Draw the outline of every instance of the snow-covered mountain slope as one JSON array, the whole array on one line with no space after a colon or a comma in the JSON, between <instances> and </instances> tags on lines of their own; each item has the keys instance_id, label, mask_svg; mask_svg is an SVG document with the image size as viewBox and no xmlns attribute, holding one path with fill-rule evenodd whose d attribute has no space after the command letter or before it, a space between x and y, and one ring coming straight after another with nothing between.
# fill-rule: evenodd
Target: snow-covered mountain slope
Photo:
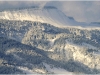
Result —
<instances>
[{"instance_id":1,"label":"snow-covered mountain slope","mask_svg":"<svg viewBox=\"0 0 100 75\"><path fill-rule=\"evenodd\" d=\"M15 69L19 71L14 71L14 73L18 72L23 73L56 73L56 75L59 70L62 70L63 71L58 73L66 72L65 73L65 74L68 73L72 74L72 72L77 74L78 73L93 74L97 73L100 74L100 29L98 29L99 25L99 23L93 23L88 25L88 24L75 21L72 17L67 17L69 16L64 15L64 13L57 9L57 8L49 6L50 7L45 7L42 9L36 7L27 9L19 9L4 11L0 12L0 59L0 60L4 62L0 63L0 68L5 67L6 66L8 71L8 66L15 68ZM4 68L3 68L3 70L7 70ZM66 28L61 28L61 27L65 27ZM97 29L93 28L96 27L97 27ZM9 71L9 73L13 73L11 72ZM2 73L1 70L0 73ZM90 28L92 27L93 29ZM54 67L51 66L53 65ZM6 64L5 62L6 60Z\"/></svg>"},{"instance_id":2,"label":"snow-covered mountain slope","mask_svg":"<svg viewBox=\"0 0 100 75\"><path fill-rule=\"evenodd\" d=\"M58 75L59 74L63 74L66 75L64 74L76 75L74 73L66 71L66 70L61 68L57 68L53 66L46 63L43 63L43 64L46 68L48 72L53 73Z\"/></svg>"},{"instance_id":3,"label":"snow-covered mountain slope","mask_svg":"<svg viewBox=\"0 0 100 75\"><path fill-rule=\"evenodd\" d=\"M85 23L80 23L76 21L71 17L65 15L63 12L56 8L51 6L47 6L49 7L45 7L41 9L39 8L33 8L23 9L17 10L19 9L13 10L4 11L0 12L0 19L13 20L19 20L24 21L22 20L34 21L38 21L39 22L51 24L51 25L63 27L64 26L87 26L87 24Z\"/></svg>"},{"instance_id":4,"label":"snow-covered mountain slope","mask_svg":"<svg viewBox=\"0 0 100 75\"><path fill-rule=\"evenodd\" d=\"M37 22L29 21L14 21L4 20L0 20L0 37L2 37L4 38L1 38L0 47L1 50L0 51L4 53L6 55L12 55L13 58L19 60L16 60L17 64L21 64L20 63L19 61L23 61L23 59L27 62L31 62L31 64L36 65L34 64L35 62L40 63L45 62L49 65L51 64L55 66L56 67L55 71L56 69L57 71L57 65L59 69L60 68L64 69L70 72L87 73L92 73L90 74L96 73L100 73L99 71L100 67L100 43L99 39L100 35L100 31L99 29L87 30L88 29L70 28L72 27L62 28L56 27L46 23ZM18 68L26 71L29 66L24 66L20 65L21 68ZM39 57L40 59L39 60L41 61L36 62L33 58L37 57L35 56ZM39 55L43 55L43 59L46 57L47 58L45 61L41 58L39 56ZM36 53L34 53L35 51L37 52L37 55L35 55ZM5 38L5 37L8 39L2 39ZM30 72L30 68L28 71L29 72ZM30 58L30 59L27 58L31 57ZM18 65L17 65L18 67L20 66ZM25 67L26 67L27 67L26 70ZM13 40L8 40L11 39ZM16 43L19 42L21 43ZM40 70L39 68L38 70ZM41 50L38 50L39 49ZM54 62L55 61L57 62ZM43 65L42 66L43 68Z\"/></svg>"}]
</instances>

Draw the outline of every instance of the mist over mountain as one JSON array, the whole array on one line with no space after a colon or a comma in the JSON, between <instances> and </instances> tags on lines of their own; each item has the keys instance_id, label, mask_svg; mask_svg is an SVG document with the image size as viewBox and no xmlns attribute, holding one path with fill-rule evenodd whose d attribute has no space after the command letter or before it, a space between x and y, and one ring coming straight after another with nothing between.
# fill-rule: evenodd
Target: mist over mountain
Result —
<instances>
[{"instance_id":1,"label":"mist over mountain","mask_svg":"<svg viewBox=\"0 0 100 75\"><path fill-rule=\"evenodd\" d=\"M19 20L23 21L24 20L32 21L36 21L44 23L52 24L53 25L62 27L65 26L70 26L70 25L74 26L78 25L76 26L86 25L86 23L81 23L74 20L73 17L66 16L64 13L55 7L51 6L44 6L41 10L41 8L37 6L33 6L30 8L21 8L13 10L14 9L11 10L0 12L0 19L13 20Z\"/></svg>"},{"instance_id":2,"label":"mist over mountain","mask_svg":"<svg viewBox=\"0 0 100 75\"><path fill-rule=\"evenodd\" d=\"M91 23L81 22L77 21L73 16L69 16L64 13L64 11L53 5L51 1L50 3L44 2L46 3L39 5L41 6L36 6L41 2L37 2L36 5L27 7L25 6L18 8L14 8L2 10L0 13L0 74L62 74L64 75L69 74L73 75L82 74L100 74L100 26L100 22L98 22L92 21ZM59 2L56 4L60 5Z\"/></svg>"},{"instance_id":3,"label":"mist over mountain","mask_svg":"<svg viewBox=\"0 0 100 75\"><path fill-rule=\"evenodd\" d=\"M88 22L86 23L95 22L99 22L100 20L100 16L99 18L100 14L99 15L100 9L99 10L100 5L100 1L50 1L46 0L48 1L0 1L0 10L2 10L7 9L5 10L16 8L21 8L26 7L24 8L34 6L38 6L42 8L45 6L52 6L56 7L60 10L64 12L67 16L71 16L75 18L77 20L75 21L82 22Z\"/></svg>"}]
</instances>

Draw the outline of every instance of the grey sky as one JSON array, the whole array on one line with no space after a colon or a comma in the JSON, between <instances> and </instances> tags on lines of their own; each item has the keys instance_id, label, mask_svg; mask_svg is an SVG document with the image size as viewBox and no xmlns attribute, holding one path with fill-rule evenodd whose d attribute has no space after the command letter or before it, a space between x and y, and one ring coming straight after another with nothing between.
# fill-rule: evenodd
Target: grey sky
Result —
<instances>
[{"instance_id":1,"label":"grey sky","mask_svg":"<svg viewBox=\"0 0 100 75\"><path fill-rule=\"evenodd\" d=\"M33 6L36 5L40 5L38 6L42 7L46 5L49 5L57 7L58 9L63 11L67 16L71 16L75 18L75 20L85 22L92 22L97 21L95 22L100 22L100 1L0 1L0 10L12 8L27 7Z\"/></svg>"}]
</instances>

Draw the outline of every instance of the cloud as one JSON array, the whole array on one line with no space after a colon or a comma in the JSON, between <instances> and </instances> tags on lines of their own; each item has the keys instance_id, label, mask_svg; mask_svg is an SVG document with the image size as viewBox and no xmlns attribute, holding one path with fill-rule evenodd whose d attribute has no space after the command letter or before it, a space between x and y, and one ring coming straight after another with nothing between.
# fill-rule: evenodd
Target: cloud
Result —
<instances>
[{"instance_id":1,"label":"cloud","mask_svg":"<svg viewBox=\"0 0 100 75\"><path fill-rule=\"evenodd\" d=\"M75 18L76 20L82 22L80 21L87 22L91 22L96 21L100 22L100 1L62 1L58 2L54 1L56 2L50 2L47 4L52 5L53 5L57 7L64 12L67 16L71 16Z\"/></svg>"},{"instance_id":2,"label":"cloud","mask_svg":"<svg viewBox=\"0 0 100 75\"><path fill-rule=\"evenodd\" d=\"M43 7L46 3L46 1L0 1L0 10L8 9L15 8L24 7L37 6Z\"/></svg>"},{"instance_id":3,"label":"cloud","mask_svg":"<svg viewBox=\"0 0 100 75\"><path fill-rule=\"evenodd\" d=\"M58 8L58 9L63 11L67 16L71 16L75 18L75 20L79 21L82 22L80 21L85 22L92 22L96 21L100 22L100 1L0 1L0 10L12 8L27 7L28 7L36 5L41 7L41 8L46 5L54 6Z\"/></svg>"}]
</instances>

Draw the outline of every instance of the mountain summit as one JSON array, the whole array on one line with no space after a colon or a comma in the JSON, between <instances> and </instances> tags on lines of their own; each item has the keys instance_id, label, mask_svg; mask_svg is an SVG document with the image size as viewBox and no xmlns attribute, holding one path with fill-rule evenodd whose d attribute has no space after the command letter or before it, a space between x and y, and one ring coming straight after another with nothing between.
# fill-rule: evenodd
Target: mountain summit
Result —
<instances>
[{"instance_id":1,"label":"mountain summit","mask_svg":"<svg viewBox=\"0 0 100 75\"><path fill-rule=\"evenodd\" d=\"M82 25L86 25L84 23L80 23L74 20L73 17L66 16L64 13L55 7L51 6L46 6L42 8L36 7L38 6L32 6L34 7L22 9L18 9L5 11L0 12L0 19L13 20L19 20L24 21L22 20L35 21L45 23L47 23L53 25L62 27L65 26L71 26Z\"/></svg>"}]
</instances>

